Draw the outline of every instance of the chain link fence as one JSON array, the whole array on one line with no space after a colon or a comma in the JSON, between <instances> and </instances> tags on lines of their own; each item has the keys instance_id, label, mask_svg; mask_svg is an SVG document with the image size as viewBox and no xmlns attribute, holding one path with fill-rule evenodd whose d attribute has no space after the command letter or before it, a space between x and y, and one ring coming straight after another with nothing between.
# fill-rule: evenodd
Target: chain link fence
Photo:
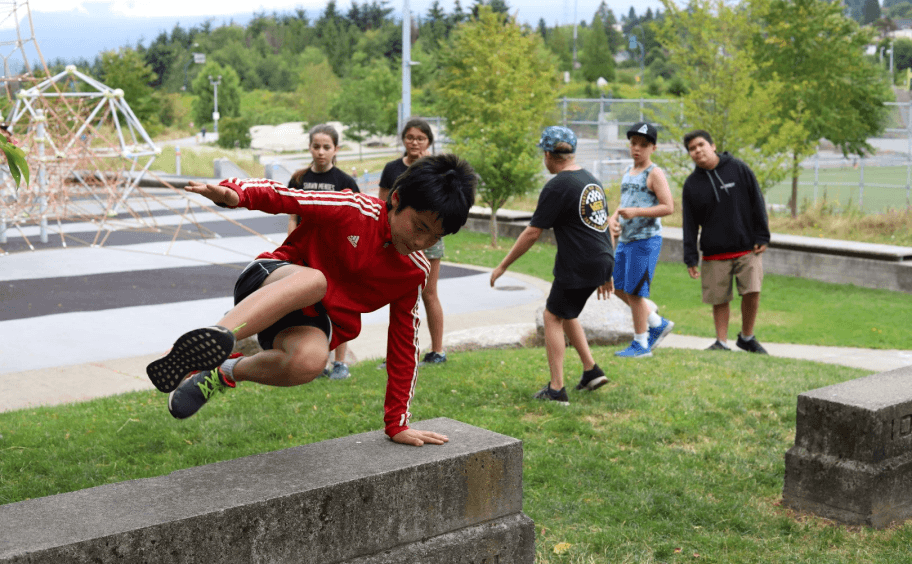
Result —
<instances>
[{"instance_id":1,"label":"chain link fence","mask_svg":"<svg viewBox=\"0 0 912 564\"><path fill-rule=\"evenodd\" d=\"M845 157L828 143L821 143L816 154L802 162L803 171L798 182L799 200L815 204L824 199L844 207L850 205L871 213L912 207L912 102L888 102L889 114L883 137L868 140L877 149L874 154L861 158L854 156ZM573 130L580 140L577 160L605 183L618 180L630 162L625 131L633 124L642 121L654 121L661 135L665 124L654 116L666 116L681 121L683 108L680 101L663 99L616 99L610 98L590 99L562 98L556 103L561 124ZM768 203L784 205L791 196L791 179L770 187L766 195ZM679 140L664 140L675 144Z\"/></svg>"}]
</instances>

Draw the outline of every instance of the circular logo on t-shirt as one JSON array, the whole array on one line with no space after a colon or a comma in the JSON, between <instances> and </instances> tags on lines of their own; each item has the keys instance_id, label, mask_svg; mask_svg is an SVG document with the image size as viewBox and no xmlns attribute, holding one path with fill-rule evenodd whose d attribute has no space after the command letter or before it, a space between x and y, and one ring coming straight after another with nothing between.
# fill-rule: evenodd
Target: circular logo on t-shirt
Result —
<instances>
[{"instance_id":1,"label":"circular logo on t-shirt","mask_svg":"<svg viewBox=\"0 0 912 564\"><path fill-rule=\"evenodd\" d=\"M593 229L602 232L607 231L608 223L607 202L603 189L596 184L589 184L583 190L581 194L579 207L580 217L584 224Z\"/></svg>"}]
</instances>

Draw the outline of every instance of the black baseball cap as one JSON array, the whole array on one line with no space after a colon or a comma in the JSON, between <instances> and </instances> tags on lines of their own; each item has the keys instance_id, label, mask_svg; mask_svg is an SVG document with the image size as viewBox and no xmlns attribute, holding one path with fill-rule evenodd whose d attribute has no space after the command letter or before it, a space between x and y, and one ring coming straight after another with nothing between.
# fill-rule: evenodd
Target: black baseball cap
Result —
<instances>
[{"instance_id":1,"label":"black baseball cap","mask_svg":"<svg viewBox=\"0 0 912 564\"><path fill-rule=\"evenodd\" d=\"M627 138L629 139L634 135L641 135L647 138L652 144L657 144L657 129L652 125L646 122L637 122L627 131Z\"/></svg>"}]
</instances>

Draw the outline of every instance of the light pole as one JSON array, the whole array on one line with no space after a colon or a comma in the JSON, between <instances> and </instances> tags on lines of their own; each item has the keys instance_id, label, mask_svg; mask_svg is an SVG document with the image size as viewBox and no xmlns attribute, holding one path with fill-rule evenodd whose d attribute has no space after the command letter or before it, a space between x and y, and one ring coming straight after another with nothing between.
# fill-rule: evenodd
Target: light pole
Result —
<instances>
[{"instance_id":1,"label":"light pole","mask_svg":"<svg viewBox=\"0 0 912 564\"><path fill-rule=\"evenodd\" d=\"M630 34L629 39L629 49L634 50L634 52L639 45L640 52L641 66L640 81L644 80L645 76L644 65L645 53L643 41L638 41L637 35L633 34ZM637 24L634 28L639 28L643 38L645 41L645 33L641 25Z\"/></svg>"},{"instance_id":2,"label":"light pole","mask_svg":"<svg viewBox=\"0 0 912 564\"><path fill-rule=\"evenodd\" d=\"M221 82L222 76L218 75L217 79L213 80L213 78L210 74L208 77L210 83L214 89L214 110L212 115L214 123L214 133L218 134L218 122L219 118L218 105L218 86Z\"/></svg>"},{"instance_id":3,"label":"light pole","mask_svg":"<svg viewBox=\"0 0 912 564\"><path fill-rule=\"evenodd\" d=\"M411 66L419 64L419 62L411 61L411 21L409 0L404 0L403 8L402 27L402 100L399 110L397 127L397 131L401 131L405 123L411 115Z\"/></svg>"}]
</instances>

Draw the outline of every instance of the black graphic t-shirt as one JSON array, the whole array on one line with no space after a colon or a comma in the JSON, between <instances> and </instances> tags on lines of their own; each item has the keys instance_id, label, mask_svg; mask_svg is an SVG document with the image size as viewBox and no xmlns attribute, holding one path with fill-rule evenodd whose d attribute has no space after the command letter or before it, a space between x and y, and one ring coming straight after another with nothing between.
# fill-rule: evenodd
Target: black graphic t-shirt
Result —
<instances>
[{"instance_id":1,"label":"black graphic t-shirt","mask_svg":"<svg viewBox=\"0 0 912 564\"><path fill-rule=\"evenodd\" d=\"M564 171L559 173L545 185L540 195L536 209L530 222L531 226L544 229L553 228L558 247L553 274L556 281L570 288L578 288L598 286L609 280L614 266L613 251L608 230L608 219L610 215L602 186L588 171L582 169L574 171Z\"/></svg>"},{"instance_id":2,"label":"black graphic t-shirt","mask_svg":"<svg viewBox=\"0 0 912 564\"><path fill-rule=\"evenodd\" d=\"M300 186L292 186L289 183L289 188L312 191L341 191L345 189L350 189L356 193L360 192L357 182L349 175L344 172L337 167L333 166L329 171L323 172L316 172L312 170L307 171L302 177Z\"/></svg>"}]
</instances>

